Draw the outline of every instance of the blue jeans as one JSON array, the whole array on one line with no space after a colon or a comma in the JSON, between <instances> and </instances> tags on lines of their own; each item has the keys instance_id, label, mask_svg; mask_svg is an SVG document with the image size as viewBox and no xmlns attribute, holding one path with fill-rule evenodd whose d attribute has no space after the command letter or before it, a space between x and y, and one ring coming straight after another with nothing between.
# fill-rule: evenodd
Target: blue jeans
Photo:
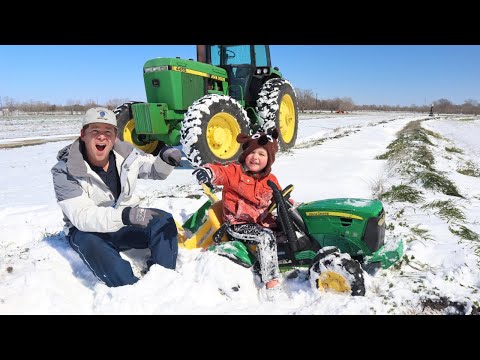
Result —
<instances>
[{"instance_id":1,"label":"blue jeans","mask_svg":"<svg viewBox=\"0 0 480 360\"><path fill-rule=\"evenodd\" d=\"M116 287L135 283L139 280L134 274L129 262L120 256L120 252L132 249L142 249L149 248L151 252L151 257L147 262L148 267L155 263L169 269L175 269L178 250L178 244L177 229L173 218L171 214L161 210L165 216L156 217L152 220L148 227L144 228L133 226L125 226L115 233L106 233L84 232L72 227L67 237L72 247L80 256L84 262L88 266L98 279L102 281L109 287Z\"/></svg>"}]
</instances>

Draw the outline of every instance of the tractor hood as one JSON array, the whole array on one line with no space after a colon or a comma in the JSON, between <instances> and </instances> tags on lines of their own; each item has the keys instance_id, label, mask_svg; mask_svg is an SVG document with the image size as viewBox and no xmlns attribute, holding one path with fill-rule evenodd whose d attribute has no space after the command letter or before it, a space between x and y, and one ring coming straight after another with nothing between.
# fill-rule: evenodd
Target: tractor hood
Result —
<instances>
[{"instance_id":1,"label":"tractor hood","mask_svg":"<svg viewBox=\"0 0 480 360\"><path fill-rule=\"evenodd\" d=\"M181 72L204 77L218 77L218 80L224 81L227 77L227 73L225 69L215 66L191 60L187 60L176 58L156 58L147 61L143 66L144 73L164 71L168 70Z\"/></svg>"},{"instance_id":2,"label":"tractor hood","mask_svg":"<svg viewBox=\"0 0 480 360\"><path fill-rule=\"evenodd\" d=\"M323 216L335 216L362 220L378 216L381 212L383 208L382 202L378 200L355 198L337 198L333 199L327 199L300 204L297 209L303 217L308 218Z\"/></svg>"}]
</instances>

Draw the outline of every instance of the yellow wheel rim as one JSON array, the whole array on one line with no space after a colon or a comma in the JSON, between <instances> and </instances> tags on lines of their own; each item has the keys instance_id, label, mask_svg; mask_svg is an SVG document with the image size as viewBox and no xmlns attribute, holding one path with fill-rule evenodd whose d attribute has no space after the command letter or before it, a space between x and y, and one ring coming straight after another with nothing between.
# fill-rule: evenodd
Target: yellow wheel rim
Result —
<instances>
[{"instance_id":1,"label":"yellow wheel rim","mask_svg":"<svg viewBox=\"0 0 480 360\"><path fill-rule=\"evenodd\" d=\"M135 121L132 119L130 119L125 126L123 130L123 137L124 141L131 143L133 145L138 148L147 153L151 153L156 149L158 145L158 141L153 141L149 143L142 145L137 144L133 139L133 134L135 127Z\"/></svg>"},{"instance_id":2,"label":"yellow wheel rim","mask_svg":"<svg viewBox=\"0 0 480 360\"><path fill-rule=\"evenodd\" d=\"M294 103L292 98L289 94L285 94L282 99L280 106L279 121L280 129L280 133L284 142L288 144L291 142L294 135L295 126L295 122L296 116Z\"/></svg>"},{"instance_id":3,"label":"yellow wheel rim","mask_svg":"<svg viewBox=\"0 0 480 360\"><path fill-rule=\"evenodd\" d=\"M224 112L220 112L212 117L207 126L207 131L206 138L208 146L212 153L218 158L226 160L230 159L236 154L240 147L240 145L236 140L237 135L241 133L241 129L235 117L228 113Z\"/></svg>"},{"instance_id":4,"label":"yellow wheel rim","mask_svg":"<svg viewBox=\"0 0 480 360\"><path fill-rule=\"evenodd\" d=\"M326 271L321 274L317 280L317 287L321 290L332 290L337 292L346 293L350 293L351 289L350 285L346 278L340 274L336 272L330 271Z\"/></svg>"}]
</instances>

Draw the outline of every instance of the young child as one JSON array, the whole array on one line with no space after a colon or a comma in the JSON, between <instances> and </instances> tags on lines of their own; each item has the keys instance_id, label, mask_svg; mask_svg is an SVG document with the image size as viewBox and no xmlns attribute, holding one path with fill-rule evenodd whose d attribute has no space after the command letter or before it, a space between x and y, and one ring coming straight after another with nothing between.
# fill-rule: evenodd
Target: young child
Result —
<instances>
[{"instance_id":1,"label":"young child","mask_svg":"<svg viewBox=\"0 0 480 360\"><path fill-rule=\"evenodd\" d=\"M280 274L278 263L276 238L273 231L276 227L275 218L268 212L268 208L273 200L273 191L267 184L268 179L272 181L281 189L277 179L270 171L278 149L277 139L279 134L276 128L271 133L258 132L250 136L242 133L238 135L236 140L241 144L243 151L239 157L238 162L234 162L223 165L219 163L210 163L196 169L193 173L197 178L199 184L208 183L215 185L222 185L223 221L228 224L227 231L232 237L250 244L255 244L257 249L257 257L259 262L261 279L265 286L262 290L268 301L277 298L282 291L279 280Z\"/></svg>"}]
</instances>

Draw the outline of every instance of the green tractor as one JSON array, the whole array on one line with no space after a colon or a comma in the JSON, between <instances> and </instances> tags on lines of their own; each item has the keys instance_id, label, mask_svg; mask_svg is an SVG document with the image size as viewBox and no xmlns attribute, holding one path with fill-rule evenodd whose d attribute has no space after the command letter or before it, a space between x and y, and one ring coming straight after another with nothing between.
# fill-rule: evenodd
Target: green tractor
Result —
<instances>
[{"instance_id":1,"label":"green tractor","mask_svg":"<svg viewBox=\"0 0 480 360\"><path fill-rule=\"evenodd\" d=\"M270 213L275 210L280 231L277 237L277 251L280 270L286 273L289 278L302 273L301 268L305 269L303 277L310 282L312 288L321 291L331 291L358 296L365 295L364 271L372 275L381 268L385 269L400 261L403 255L403 241L385 245L385 213L382 202L376 199L338 198L319 200L293 205L288 200L293 189L292 185L287 186L281 193L273 182L269 181L269 185L273 191L274 201L269 209ZM222 223L222 200L218 199L208 186L202 185L205 193L209 198L206 204L197 210L183 225L177 224L179 236L179 247L187 249L207 249L227 258L240 265L258 271L258 261L255 254L255 249L241 241L229 237Z\"/></svg>"},{"instance_id":2,"label":"green tractor","mask_svg":"<svg viewBox=\"0 0 480 360\"><path fill-rule=\"evenodd\" d=\"M120 105L114 111L117 117L120 139L128 142L148 153L157 154L164 143L173 146L181 145L188 161L194 166L215 161L223 163L234 160L238 157L241 151L240 145L236 140L237 135L242 132L248 134L260 128L266 130L277 126L280 132L279 141L280 149L285 150L295 145L298 127L298 106L296 94L290 82L283 78L278 68L271 65L269 45L197 45L197 61L174 58L156 58L147 61L143 68L147 102L131 102Z\"/></svg>"}]
</instances>

